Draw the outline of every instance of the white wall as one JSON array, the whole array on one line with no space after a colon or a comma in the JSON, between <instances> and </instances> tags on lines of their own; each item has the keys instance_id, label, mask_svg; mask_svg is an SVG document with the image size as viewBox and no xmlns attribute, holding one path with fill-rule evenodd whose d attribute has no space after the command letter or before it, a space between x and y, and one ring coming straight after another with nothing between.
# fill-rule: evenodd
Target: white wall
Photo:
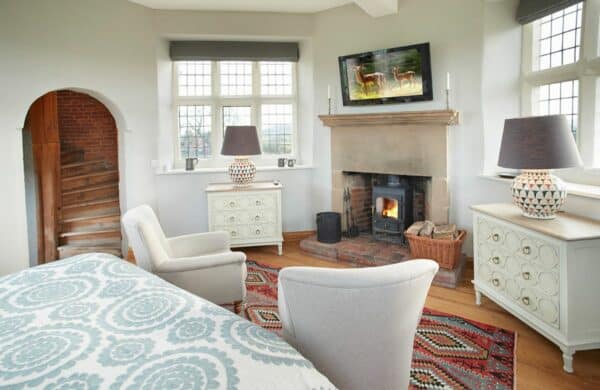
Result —
<instances>
[{"instance_id":1,"label":"white wall","mask_svg":"<svg viewBox=\"0 0 600 390\"><path fill-rule=\"evenodd\" d=\"M0 1L0 138L0 155L4 158L0 167L2 186L0 193L0 275L28 267L28 254L21 129L29 106L38 97L52 90L75 87L91 93L109 107L116 119L120 133L121 181L122 209L141 203L155 204L155 181L149 164L156 154L157 138L155 40L153 29L152 11L122 0L53 0L33 0L29 1Z\"/></svg>"}]
</instances>

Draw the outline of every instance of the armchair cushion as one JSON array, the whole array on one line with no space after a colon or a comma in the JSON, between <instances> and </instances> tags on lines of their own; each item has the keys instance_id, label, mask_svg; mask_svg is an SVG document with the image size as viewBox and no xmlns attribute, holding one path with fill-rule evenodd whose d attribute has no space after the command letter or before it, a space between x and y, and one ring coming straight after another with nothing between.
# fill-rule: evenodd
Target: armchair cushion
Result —
<instances>
[{"instance_id":1,"label":"armchair cushion","mask_svg":"<svg viewBox=\"0 0 600 390\"><path fill-rule=\"evenodd\" d=\"M229 251L210 255L190 257L172 258L166 260L156 265L155 270L160 273L179 272L209 268L227 265L242 264L245 262L246 258L245 254L241 252L233 252Z\"/></svg>"}]
</instances>

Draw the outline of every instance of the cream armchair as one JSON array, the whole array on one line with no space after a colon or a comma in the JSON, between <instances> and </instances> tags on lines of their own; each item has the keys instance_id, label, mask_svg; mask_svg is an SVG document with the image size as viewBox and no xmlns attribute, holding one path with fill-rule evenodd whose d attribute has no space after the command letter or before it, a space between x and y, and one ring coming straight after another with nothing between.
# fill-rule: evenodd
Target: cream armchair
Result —
<instances>
[{"instance_id":1,"label":"cream armchair","mask_svg":"<svg viewBox=\"0 0 600 390\"><path fill-rule=\"evenodd\" d=\"M409 381L414 338L431 282L438 269L438 264L431 260L416 260L385 266L356 269L333 269L310 267L291 267L282 269L279 274L278 303L284 338L308 359L341 390L360 390L369 389L388 390L407 389Z\"/></svg>"},{"instance_id":2,"label":"cream armchair","mask_svg":"<svg viewBox=\"0 0 600 390\"><path fill-rule=\"evenodd\" d=\"M129 243L133 250L138 266L153 273L179 287L217 304L234 304L235 310L239 311L246 294L245 282L246 274L246 255L241 252L231 252L229 244L229 234L225 232L216 232L193 234L170 238L166 237L153 210L147 204L130 210L123 216L122 220Z\"/></svg>"}]
</instances>

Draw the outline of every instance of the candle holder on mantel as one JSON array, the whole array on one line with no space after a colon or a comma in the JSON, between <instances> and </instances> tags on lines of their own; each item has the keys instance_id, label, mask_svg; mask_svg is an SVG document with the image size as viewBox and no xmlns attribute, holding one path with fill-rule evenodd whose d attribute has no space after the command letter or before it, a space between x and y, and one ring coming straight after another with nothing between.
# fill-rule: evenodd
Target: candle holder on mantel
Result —
<instances>
[{"instance_id":1,"label":"candle holder on mantel","mask_svg":"<svg viewBox=\"0 0 600 390\"><path fill-rule=\"evenodd\" d=\"M446 110L450 111L450 89L446 89L445 91L446 101Z\"/></svg>"},{"instance_id":2,"label":"candle holder on mantel","mask_svg":"<svg viewBox=\"0 0 600 390\"><path fill-rule=\"evenodd\" d=\"M331 102L332 100L330 96L328 99L328 115L331 115L332 113L332 107Z\"/></svg>"}]
</instances>

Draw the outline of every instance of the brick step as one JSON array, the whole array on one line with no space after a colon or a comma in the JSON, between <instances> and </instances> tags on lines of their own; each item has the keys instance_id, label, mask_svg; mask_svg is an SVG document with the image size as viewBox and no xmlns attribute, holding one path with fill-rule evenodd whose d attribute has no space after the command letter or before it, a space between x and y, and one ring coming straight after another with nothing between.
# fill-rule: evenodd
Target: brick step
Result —
<instances>
[{"instance_id":1,"label":"brick step","mask_svg":"<svg viewBox=\"0 0 600 390\"><path fill-rule=\"evenodd\" d=\"M87 173L91 173L100 171L104 171L109 168L109 164L105 160L99 159L97 160L84 161L61 165L61 175L64 177L68 177Z\"/></svg>"},{"instance_id":2,"label":"brick step","mask_svg":"<svg viewBox=\"0 0 600 390\"><path fill-rule=\"evenodd\" d=\"M93 229L98 230L120 229L120 214L115 212L105 215L96 215L77 217L65 219L61 220L61 230L64 232L75 232Z\"/></svg>"},{"instance_id":3,"label":"brick step","mask_svg":"<svg viewBox=\"0 0 600 390\"><path fill-rule=\"evenodd\" d=\"M82 150L63 150L65 151L61 151L61 157L60 155L61 165L75 163L83 161L85 154L86 153Z\"/></svg>"},{"instance_id":4,"label":"brick step","mask_svg":"<svg viewBox=\"0 0 600 390\"><path fill-rule=\"evenodd\" d=\"M66 245L78 243L81 246L113 245L111 244L120 245L121 239L121 229L111 229L109 230L88 230L72 232L64 232L59 234L60 245Z\"/></svg>"},{"instance_id":5,"label":"brick step","mask_svg":"<svg viewBox=\"0 0 600 390\"><path fill-rule=\"evenodd\" d=\"M114 255L118 257L122 257L121 247L120 246L88 246L68 245L64 245L58 247L59 258L62 259L81 254L90 253L106 253Z\"/></svg>"},{"instance_id":6,"label":"brick step","mask_svg":"<svg viewBox=\"0 0 600 390\"><path fill-rule=\"evenodd\" d=\"M61 210L62 219L64 220L74 218L92 216L100 216L120 213L119 198L115 196L116 197L109 197L92 201L85 201L63 206Z\"/></svg>"},{"instance_id":7,"label":"brick step","mask_svg":"<svg viewBox=\"0 0 600 390\"><path fill-rule=\"evenodd\" d=\"M74 190L88 186L119 182L119 177L118 170L104 170L100 171L87 173L71 176L61 177L63 194L66 191Z\"/></svg>"},{"instance_id":8,"label":"brick step","mask_svg":"<svg viewBox=\"0 0 600 390\"><path fill-rule=\"evenodd\" d=\"M71 205L75 203L81 203L81 202L98 200L110 197L116 197L119 193L118 182L111 183L78 188L62 192L62 205Z\"/></svg>"}]
</instances>

